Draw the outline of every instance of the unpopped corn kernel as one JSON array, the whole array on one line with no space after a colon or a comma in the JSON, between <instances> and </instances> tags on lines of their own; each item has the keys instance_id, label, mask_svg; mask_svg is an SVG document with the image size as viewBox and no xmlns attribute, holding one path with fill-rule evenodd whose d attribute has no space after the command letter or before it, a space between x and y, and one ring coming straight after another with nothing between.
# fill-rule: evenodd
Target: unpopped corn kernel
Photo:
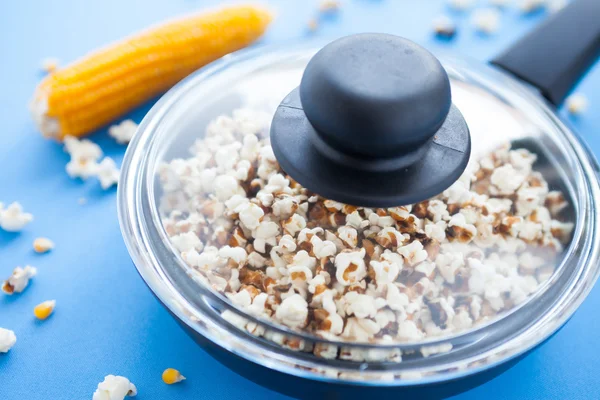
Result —
<instances>
[{"instance_id":1,"label":"unpopped corn kernel","mask_svg":"<svg viewBox=\"0 0 600 400\"><path fill-rule=\"evenodd\" d=\"M47 238L39 237L41 238L36 238L33 243L33 248L36 253L44 253L48 252L53 249L55 245L54 242Z\"/></svg>"},{"instance_id":2,"label":"unpopped corn kernel","mask_svg":"<svg viewBox=\"0 0 600 400\"><path fill-rule=\"evenodd\" d=\"M180 382L186 379L178 370L172 368L168 368L163 371L162 375L162 379L165 383L170 385L173 384Z\"/></svg>"},{"instance_id":3,"label":"unpopped corn kernel","mask_svg":"<svg viewBox=\"0 0 600 400\"><path fill-rule=\"evenodd\" d=\"M41 303L34 307L34 314L36 318L40 320L44 320L48 318L53 312L56 304L56 300L49 300Z\"/></svg>"}]
</instances>

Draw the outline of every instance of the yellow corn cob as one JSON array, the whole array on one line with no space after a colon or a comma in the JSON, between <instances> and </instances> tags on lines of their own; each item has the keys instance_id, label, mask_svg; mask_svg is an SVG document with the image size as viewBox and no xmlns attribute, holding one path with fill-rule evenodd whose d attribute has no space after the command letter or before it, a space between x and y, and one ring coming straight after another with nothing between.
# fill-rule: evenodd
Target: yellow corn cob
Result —
<instances>
[{"instance_id":1,"label":"yellow corn cob","mask_svg":"<svg viewBox=\"0 0 600 400\"><path fill-rule=\"evenodd\" d=\"M67 135L82 136L106 124L135 107L168 89L193 71L229 53L247 46L261 36L271 20L271 14L264 9L252 6L233 6L175 20L145 31L90 54L68 66L58 70L47 77L37 86L31 105L32 114L41 132L46 136L61 140Z\"/></svg>"}]
</instances>

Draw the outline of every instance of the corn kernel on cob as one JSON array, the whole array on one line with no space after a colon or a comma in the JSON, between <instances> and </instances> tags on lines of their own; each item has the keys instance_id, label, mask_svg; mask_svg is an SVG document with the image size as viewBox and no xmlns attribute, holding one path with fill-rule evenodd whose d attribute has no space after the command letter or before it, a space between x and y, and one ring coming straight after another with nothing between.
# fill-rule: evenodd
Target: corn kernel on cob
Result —
<instances>
[{"instance_id":1,"label":"corn kernel on cob","mask_svg":"<svg viewBox=\"0 0 600 400\"><path fill-rule=\"evenodd\" d=\"M264 9L252 6L233 6L175 20L147 30L90 54L70 65L56 71L44 79L37 87L31 105L33 117L43 135L61 140L68 135L80 137L110 122L136 106L165 91L196 69L229 53L249 45L263 34L271 19L271 14Z\"/></svg>"}]
</instances>

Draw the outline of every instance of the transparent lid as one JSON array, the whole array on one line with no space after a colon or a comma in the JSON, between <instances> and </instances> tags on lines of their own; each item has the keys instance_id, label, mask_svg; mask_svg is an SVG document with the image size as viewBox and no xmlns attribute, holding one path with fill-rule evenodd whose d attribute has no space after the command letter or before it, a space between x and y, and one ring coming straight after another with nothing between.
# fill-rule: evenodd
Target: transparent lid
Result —
<instances>
[{"instance_id":1,"label":"transparent lid","mask_svg":"<svg viewBox=\"0 0 600 400\"><path fill-rule=\"evenodd\" d=\"M305 66L320 45L312 44L293 48L249 52L228 57L182 82L158 103L143 124L125 163L140 171L127 171L122 192L140 212L132 217L132 232L139 223L145 231L138 240L147 242L140 258L148 251L161 279L166 277L188 303L200 307L192 293L210 297L210 304L229 323L255 336L278 342L274 334L297 334L300 340L286 346L300 351L306 340L384 346L435 344L423 356L448 351L467 340L489 348L518 335L544 319L558 300L572 294L590 255L596 225L592 210L596 188L584 148L534 92L500 71L465 60L440 58L450 78L453 104L462 112L471 132L472 152L466 172L444 192L423 202L407 206L373 209L333 202L303 188L281 170L269 144L269 128L274 111L284 97L299 84ZM360 361L367 360L334 347L312 346L308 351L320 357ZM193 278L194 286L179 283L175 269ZM527 339L535 342L558 328L554 326ZM532 342L519 341L520 351ZM136 184L134 173L146 180ZM448 347L439 340L454 339ZM393 361L395 356L388 352L385 359Z\"/></svg>"}]
</instances>

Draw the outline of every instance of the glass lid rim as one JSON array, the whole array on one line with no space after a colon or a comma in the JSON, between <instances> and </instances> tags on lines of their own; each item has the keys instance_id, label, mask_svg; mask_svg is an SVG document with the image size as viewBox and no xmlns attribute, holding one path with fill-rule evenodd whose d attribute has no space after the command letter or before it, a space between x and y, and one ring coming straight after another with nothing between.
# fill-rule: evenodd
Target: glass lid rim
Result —
<instances>
[{"instance_id":1,"label":"glass lid rim","mask_svg":"<svg viewBox=\"0 0 600 400\"><path fill-rule=\"evenodd\" d=\"M264 46L235 53L194 73L176 86L159 101L148 114L140 126L140 133L135 136L133 146L129 146L124 163L124 177L122 187L119 187L119 216L125 240L128 244L128 249L132 254L132 246L136 246L140 243L129 243L131 238L127 236L124 220L125 216L136 209L126 210L127 197L139 197L139 193L132 189L128 182L132 172L139 175L139 169L143 166L146 170L151 166L143 162L133 163L138 171L131 171L132 159L148 161L147 154L140 159L139 151L141 142L156 146L156 138L150 139L151 133L156 130L158 121L170 109L165 107L170 102L172 107L176 99L172 99L175 94L181 99L188 90L192 90L195 85L200 84L201 77L209 75L236 62L253 59L258 55L264 55L267 49L277 53L287 53L286 59L296 53L304 52L310 49L316 50L315 44L322 41L313 41L308 43L304 42L303 46L294 48L290 51L287 46L281 45ZM477 332L481 327L479 326L461 334L449 336L442 336L430 341L415 342L406 344L398 344L389 345L390 348L401 348L413 346L419 347L447 343L457 336L463 336ZM213 300L223 303L228 310L232 304L221 296L212 299L216 293L198 285L200 289L207 293L199 293L198 296L207 296ZM310 335L304 338L310 341L359 347L359 343L345 342L334 342ZM569 134L580 146L582 143L572 130L567 128L558 121L561 132ZM156 258L152 258L157 267L163 270L163 284L166 277L166 269L172 267L159 262ZM275 331L280 330L281 325L258 319L258 323L266 325ZM283 329L282 334L304 337L301 332ZM384 345L364 343L365 347L381 349L388 347ZM234 307L238 314L248 319L248 315L242 310ZM138 270L149 286L151 286L142 273L142 267L135 263ZM146 243L145 248L151 253L153 248L153 243ZM138 218L140 222L148 223L148 218ZM495 322L500 322L505 318L502 314ZM588 174L584 174L586 181L590 181ZM152 217L159 217L154 211ZM176 268L182 268L178 264ZM155 178L146 177L151 180ZM279 54L280 59L283 54ZM580 266L579 270L584 270ZM177 291L175 287L171 288ZM196 324L190 324L191 327Z\"/></svg>"}]
</instances>

